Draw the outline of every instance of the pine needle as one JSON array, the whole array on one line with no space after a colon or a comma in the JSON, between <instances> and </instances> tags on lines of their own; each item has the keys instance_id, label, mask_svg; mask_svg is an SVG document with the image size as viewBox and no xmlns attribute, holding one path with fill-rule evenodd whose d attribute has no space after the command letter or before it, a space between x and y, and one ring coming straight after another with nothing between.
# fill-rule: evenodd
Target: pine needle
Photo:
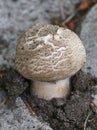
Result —
<instances>
[{"instance_id":1,"label":"pine needle","mask_svg":"<svg viewBox=\"0 0 97 130\"><path fill-rule=\"evenodd\" d=\"M0 104L0 108L2 108L4 104L8 101L8 97L6 97Z\"/></svg>"}]
</instances>

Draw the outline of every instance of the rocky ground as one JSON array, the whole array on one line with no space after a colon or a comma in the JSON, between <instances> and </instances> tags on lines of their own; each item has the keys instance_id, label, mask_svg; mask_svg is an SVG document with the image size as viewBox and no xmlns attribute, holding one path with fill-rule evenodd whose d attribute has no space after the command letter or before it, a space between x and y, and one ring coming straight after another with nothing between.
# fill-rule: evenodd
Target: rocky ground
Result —
<instances>
[{"instance_id":1,"label":"rocky ground","mask_svg":"<svg viewBox=\"0 0 97 130\"><path fill-rule=\"evenodd\" d=\"M97 118L97 112L96 108L97 100L97 59L96 61L97 53L97 43L96 45L97 39L97 3L92 8L88 10L80 24L76 29L76 31L83 42L85 46L87 54L87 61L85 65L82 69L82 71L79 71L71 80L71 85L72 89L70 97L66 100L67 99L60 99L58 100L54 99L49 102L44 100L38 99L34 96L30 96L29 91L29 81L27 81L22 77L14 71L14 67L15 47L17 43L17 40L21 32L26 30L33 25L41 23L41 24L52 23L52 19L56 18L60 19L61 15L60 6L60 0L53 0L55 1L49 0L50 1L42 0L11 0L9 1L5 0L0 1L0 75L3 70L7 75L4 79L1 75L0 78L0 106L2 106L2 101L7 98L7 94L9 94L11 101L7 101L7 104L3 105L3 107L0 107L0 130L20 130L18 129L27 130L62 130L66 129L71 130L97 130L97 124L96 122ZM64 19L75 11L75 5L83 0L63 0L64 8ZM24 102L26 100L29 102L35 114L31 114L28 110ZM17 94L14 90L18 90ZM16 99L16 103L13 102L15 101L14 96Z\"/></svg>"}]
</instances>

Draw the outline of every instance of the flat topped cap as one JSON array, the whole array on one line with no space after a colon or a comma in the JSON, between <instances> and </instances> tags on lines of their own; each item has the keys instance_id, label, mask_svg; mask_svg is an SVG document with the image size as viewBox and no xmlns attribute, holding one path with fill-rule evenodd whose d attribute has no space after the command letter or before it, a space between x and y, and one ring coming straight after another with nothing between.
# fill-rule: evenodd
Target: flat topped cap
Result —
<instances>
[{"instance_id":1,"label":"flat topped cap","mask_svg":"<svg viewBox=\"0 0 97 130\"><path fill-rule=\"evenodd\" d=\"M18 41L17 47L16 50L16 57L15 61L16 65L16 69L25 77L29 79L44 81L51 81L63 79L67 78L73 75L82 67L86 60L86 56L85 49L81 41L77 35L75 33L68 29L64 29L60 27L53 25L37 25L30 29L26 32L22 34Z\"/></svg>"}]
</instances>

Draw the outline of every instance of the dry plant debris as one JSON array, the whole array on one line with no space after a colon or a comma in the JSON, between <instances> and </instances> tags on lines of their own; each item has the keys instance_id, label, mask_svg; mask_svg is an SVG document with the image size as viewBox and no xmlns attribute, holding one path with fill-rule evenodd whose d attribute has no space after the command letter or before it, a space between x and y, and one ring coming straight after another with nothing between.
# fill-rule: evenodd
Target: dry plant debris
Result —
<instances>
[{"instance_id":1,"label":"dry plant debris","mask_svg":"<svg viewBox=\"0 0 97 130\"><path fill-rule=\"evenodd\" d=\"M60 5L61 17L61 21L55 18L53 18L51 19L52 23L59 26L64 28L68 28L72 30L75 30L76 26L82 19L86 12L93 6L97 3L97 0L88 0L84 2L82 2L76 5L75 10L70 16L64 16L64 12L63 14L64 10L64 9L62 5L62 1L60 1ZM65 18L66 19L63 19L63 15Z\"/></svg>"}]
</instances>

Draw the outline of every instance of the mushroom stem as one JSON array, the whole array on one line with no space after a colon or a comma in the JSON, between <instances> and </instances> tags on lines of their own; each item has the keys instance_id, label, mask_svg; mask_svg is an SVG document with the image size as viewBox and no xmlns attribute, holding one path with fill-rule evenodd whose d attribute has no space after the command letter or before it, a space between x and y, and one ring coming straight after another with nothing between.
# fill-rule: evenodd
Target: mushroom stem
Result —
<instances>
[{"instance_id":1,"label":"mushroom stem","mask_svg":"<svg viewBox=\"0 0 97 130\"><path fill-rule=\"evenodd\" d=\"M50 82L44 82L38 81L34 81L31 88L31 93L35 95L39 98L46 99L47 100L51 100L53 98L60 98L67 97L69 93L70 89L70 83L69 78L61 80Z\"/></svg>"}]
</instances>

